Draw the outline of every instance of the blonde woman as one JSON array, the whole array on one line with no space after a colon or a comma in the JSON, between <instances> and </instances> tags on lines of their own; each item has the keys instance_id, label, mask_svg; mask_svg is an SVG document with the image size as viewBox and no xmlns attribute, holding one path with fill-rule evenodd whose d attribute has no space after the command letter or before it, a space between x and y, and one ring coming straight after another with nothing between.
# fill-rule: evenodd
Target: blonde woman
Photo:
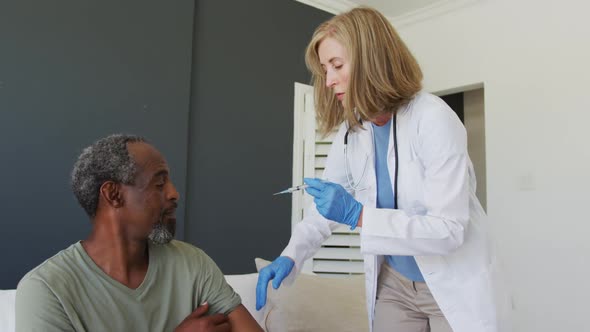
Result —
<instances>
[{"instance_id":1,"label":"blonde woman","mask_svg":"<svg viewBox=\"0 0 590 332\"><path fill-rule=\"evenodd\" d=\"M444 332L497 332L495 309L492 297L490 260L483 223L485 215L475 195L475 180L471 162L468 155L465 129L456 115L441 99L421 90L422 73L415 59L386 18L374 9L358 8L332 18L318 27L306 51L306 63L314 79L316 112L322 133L339 128L328 157L323 179L305 179L306 191L315 198L309 214L295 229L288 245L276 260L260 272L257 289L257 309L265 306L267 285L272 278L275 290L287 276L295 276L306 260L315 254L322 242L330 236L331 230L341 224L360 228L361 251L364 255L367 303L370 327L374 331L416 332L421 331Z\"/></svg>"}]
</instances>

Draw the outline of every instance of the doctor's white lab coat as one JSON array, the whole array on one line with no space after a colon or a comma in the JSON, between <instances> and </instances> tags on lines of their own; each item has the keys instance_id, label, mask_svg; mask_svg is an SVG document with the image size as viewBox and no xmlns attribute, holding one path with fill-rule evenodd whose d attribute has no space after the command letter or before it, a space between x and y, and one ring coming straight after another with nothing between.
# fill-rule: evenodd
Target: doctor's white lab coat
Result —
<instances>
[{"instance_id":1,"label":"doctor's white lab coat","mask_svg":"<svg viewBox=\"0 0 590 332\"><path fill-rule=\"evenodd\" d=\"M348 139L348 162L354 179L358 180L367 161L367 174L359 186L367 189L355 192L355 197L363 206L361 237L361 249L364 259L368 316L372 331L378 274L385 255L413 255L430 290L454 332L498 332L493 294L492 275L493 266L486 233L486 217L475 195L475 178L472 165L468 155L465 129L456 115L440 98L421 91L409 104L397 112L397 138L399 165L397 190L398 204L397 209L376 209L376 183L372 126L365 121L363 128L350 133ZM290 242L281 255L294 258L296 270L291 273L289 280L301 269L305 260L313 256L338 224L323 218L312 204L306 218L295 227ZM327 180L348 187L344 161L344 138L347 128L343 123L334 139L323 176ZM395 159L392 129L389 142L388 163L389 173L394 186Z\"/></svg>"}]
</instances>

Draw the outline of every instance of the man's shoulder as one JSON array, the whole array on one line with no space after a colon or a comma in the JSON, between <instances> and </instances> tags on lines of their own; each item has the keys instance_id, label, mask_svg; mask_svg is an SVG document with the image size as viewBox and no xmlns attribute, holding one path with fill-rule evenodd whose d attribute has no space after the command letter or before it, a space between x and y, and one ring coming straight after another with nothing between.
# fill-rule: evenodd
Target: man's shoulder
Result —
<instances>
[{"instance_id":1,"label":"man's shoulder","mask_svg":"<svg viewBox=\"0 0 590 332\"><path fill-rule=\"evenodd\" d=\"M168 256L172 256L177 259L188 259L192 261L196 259L203 259L208 258L207 254L201 249L189 243L177 240L173 240L167 244L163 245L155 245L151 247L157 250L164 255Z\"/></svg>"},{"instance_id":2,"label":"man's shoulder","mask_svg":"<svg viewBox=\"0 0 590 332\"><path fill-rule=\"evenodd\" d=\"M21 287L24 283L32 283L41 282L45 284L51 289L53 285L60 284L67 284L69 277L73 275L80 265L79 253L77 249L79 243L75 243L67 248L62 250L39 265L30 271L21 279L17 288Z\"/></svg>"},{"instance_id":3,"label":"man's shoulder","mask_svg":"<svg viewBox=\"0 0 590 332\"><path fill-rule=\"evenodd\" d=\"M177 240L173 240L169 243L164 245L153 245L150 247L150 251L155 250L154 258L157 262L157 266L166 266L165 271L174 271L179 274L181 270L188 275L196 276L210 273L218 268L215 262L201 249L189 243Z\"/></svg>"},{"instance_id":4,"label":"man's shoulder","mask_svg":"<svg viewBox=\"0 0 590 332\"><path fill-rule=\"evenodd\" d=\"M166 245L163 246L169 250L179 251L183 253L192 254L204 254L204 251L194 245L187 242L182 241L173 239L172 241L171 241Z\"/></svg>"}]
</instances>

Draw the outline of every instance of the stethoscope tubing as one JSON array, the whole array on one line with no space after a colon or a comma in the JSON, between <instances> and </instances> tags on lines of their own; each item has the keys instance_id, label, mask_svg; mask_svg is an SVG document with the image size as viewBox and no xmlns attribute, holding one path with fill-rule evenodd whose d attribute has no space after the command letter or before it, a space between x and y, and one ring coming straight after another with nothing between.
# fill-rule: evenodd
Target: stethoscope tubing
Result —
<instances>
[{"instance_id":1,"label":"stethoscope tubing","mask_svg":"<svg viewBox=\"0 0 590 332\"><path fill-rule=\"evenodd\" d=\"M394 172L394 208L397 208L398 179L399 169L398 146L397 143L397 114L394 112L392 121L393 131L394 157L395 157L394 164L395 167ZM345 171L347 175L347 180L349 181L349 185L352 189L356 190L357 184L352 185L348 175L349 169L348 163L349 163L347 154L348 136L351 130L347 130L344 136L344 143ZM359 184L365 176L366 164L359 182ZM359 121L362 126L362 119ZM352 173L349 175L352 176Z\"/></svg>"}]
</instances>

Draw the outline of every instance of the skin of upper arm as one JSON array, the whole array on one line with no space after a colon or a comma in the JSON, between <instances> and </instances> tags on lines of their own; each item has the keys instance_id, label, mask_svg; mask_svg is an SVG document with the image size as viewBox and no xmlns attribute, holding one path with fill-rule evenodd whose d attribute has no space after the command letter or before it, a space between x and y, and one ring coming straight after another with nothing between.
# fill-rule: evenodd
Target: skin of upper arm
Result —
<instances>
[{"instance_id":1,"label":"skin of upper arm","mask_svg":"<svg viewBox=\"0 0 590 332\"><path fill-rule=\"evenodd\" d=\"M263 330L252 316L244 306L241 304L228 314L229 321L232 328L232 332L263 332Z\"/></svg>"}]
</instances>

